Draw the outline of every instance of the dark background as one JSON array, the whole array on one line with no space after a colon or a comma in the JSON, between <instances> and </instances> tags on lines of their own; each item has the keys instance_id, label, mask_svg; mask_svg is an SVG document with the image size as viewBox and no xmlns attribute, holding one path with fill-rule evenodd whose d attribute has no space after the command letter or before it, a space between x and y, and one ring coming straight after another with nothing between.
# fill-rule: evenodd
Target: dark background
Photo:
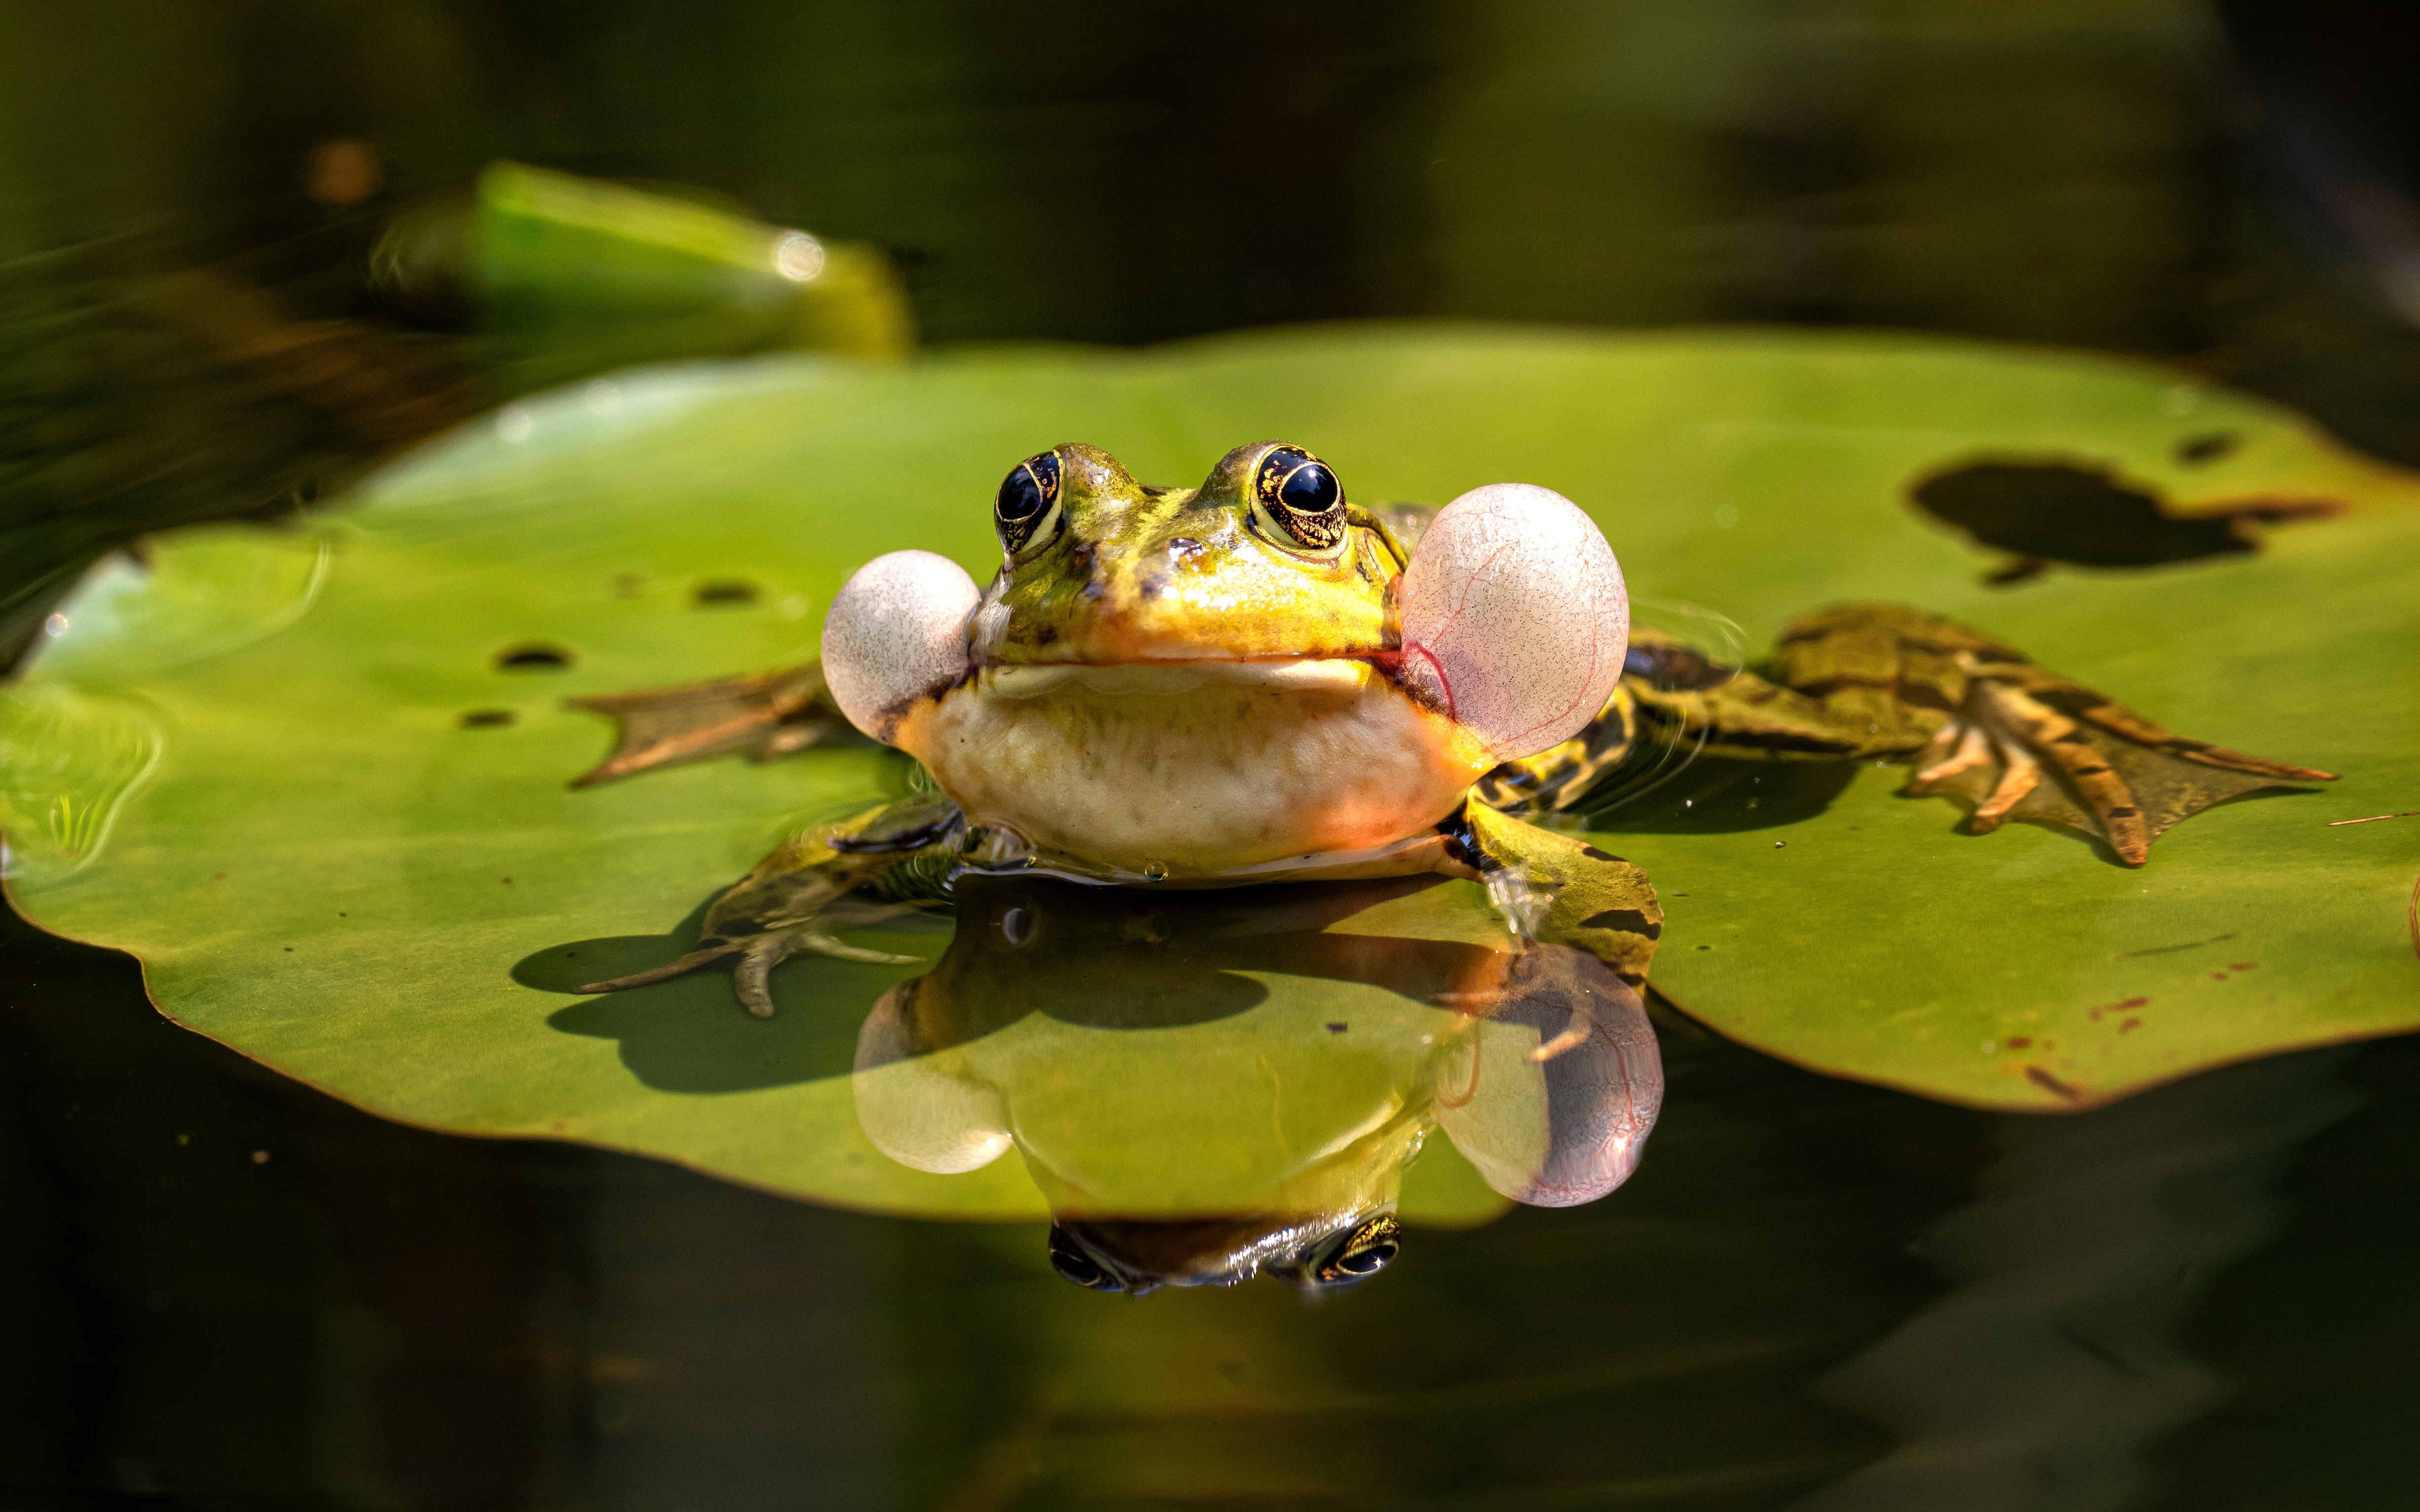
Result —
<instances>
[{"instance_id":1,"label":"dark background","mask_svg":"<svg viewBox=\"0 0 2420 1512\"><path fill-rule=\"evenodd\" d=\"M1415 1241L1383 1281L1315 1309L1269 1285L1128 1304L1075 1291L1047 1273L1039 1231L869 1219L780 1201L624 1156L420 1134L353 1113L157 1018L128 959L49 939L12 918L0 934L0 1499L13 1506L403 1507L1631 1506L2370 1508L2420 1492L2409 1267L2420 1176L2420 1048L2402 1041L2236 1067L2075 1119L1990 1117L1804 1074L1664 1019L1671 1095L1642 1174L1612 1200ZM2418 25L2393 4L2194 5L2150 0L1512 0L1449 5L1078 3L227 0L0 7L0 621L23 626L93 554L163 524L293 508L483 401L479 350L458 314L398 306L368 287L366 251L396 209L462 189L492 157L721 191L775 220L888 246L908 272L927 339L1148 342L1265 322L1436 315L1637 326L1736 321L1884 324L2140 353L2283 398L2381 455L2420 463ZM192 292L229 279L350 364L336 390L230 365L193 336ZM313 162L339 141L367 148L375 187L331 195Z\"/></svg>"}]
</instances>

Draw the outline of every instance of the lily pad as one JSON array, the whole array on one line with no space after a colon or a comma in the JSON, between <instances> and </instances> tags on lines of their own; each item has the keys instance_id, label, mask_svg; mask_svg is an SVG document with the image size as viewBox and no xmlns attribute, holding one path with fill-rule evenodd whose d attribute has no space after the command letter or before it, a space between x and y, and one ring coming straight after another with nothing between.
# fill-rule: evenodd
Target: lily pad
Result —
<instances>
[{"instance_id":1,"label":"lily pad","mask_svg":"<svg viewBox=\"0 0 2420 1512\"><path fill-rule=\"evenodd\" d=\"M811 656L822 608L855 563L903 546L941 551L984 575L997 559L985 505L1006 463L1065 439L1104 444L1146 479L1188 482L1238 440L1280 434L1317 449L1359 497L1440 499L1507 477L1552 486L1596 515L1638 594L1730 617L1756 648L1793 613L1844 598L1904 601L1964 620L2184 733L2346 774L2322 795L2241 799L2184 822L2133 872L2066 834L2024 825L1968 837L1951 803L1901 796L1906 768L1697 767L1599 821L1659 885L1668 913L1654 984L1721 1032L1808 1066L1989 1106L2071 1108L2230 1059L2420 1025L2420 972L2406 921L2420 818L2330 823L2420 808L2420 709L2402 684L2420 644L2420 490L2273 408L2141 365L1942 340L1874 335L1670 335L1373 328L1233 338L1149 352L971 350L898 369L790 357L628 374L609 414L566 393L458 434L390 469L302 537L244 534L265 560L326 548L303 607L178 609L197 579L239 579L223 532L160 543L154 612L89 613L90 590L7 708L100 728L131 710L157 749L131 778L57 777L116 793L112 823L43 861L41 764L9 758L6 787L17 903L45 928L135 953L163 1012L367 1108L439 1128L575 1138L658 1154L781 1190L893 1211L1033 1215L1041 1200L1010 1162L943 1177L886 1162L858 1131L847 1081L858 1024L905 968L799 961L775 976L780 1017L748 1021L713 976L647 990L649 1060L561 989L676 954L679 922L787 831L898 792L901 764L871 746L830 744L763 765L722 759L577 792L567 785L611 745L606 722L565 701L770 668ZM1986 584L1996 560L1906 503L1910 484L1976 458L2069 460L2159 493L2180 513L2264 494L2345 502L2341 517L2276 528L2260 549L2127 572L2061 568L2013 587ZM1476 1217L1491 1199L1438 1139L1412 1168L1405 1208ZM852 939L932 958L942 938L894 921ZM1272 994L1385 994L1383 987L1274 974ZM194 656L174 627L191 611L223 642Z\"/></svg>"}]
</instances>

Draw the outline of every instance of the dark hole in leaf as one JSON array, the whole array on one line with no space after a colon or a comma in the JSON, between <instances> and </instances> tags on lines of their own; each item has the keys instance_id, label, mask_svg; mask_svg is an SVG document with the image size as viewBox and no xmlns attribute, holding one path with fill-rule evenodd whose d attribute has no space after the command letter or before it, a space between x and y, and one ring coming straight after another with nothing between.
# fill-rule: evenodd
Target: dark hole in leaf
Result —
<instances>
[{"instance_id":1,"label":"dark hole in leaf","mask_svg":"<svg viewBox=\"0 0 2420 1512\"><path fill-rule=\"evenodd\" d=\"M2181 464L2198 466L2217 461L2234 453L2241 446L2241 437L2235 432L2223 431L2207 433L2186 438L2179 441L2175 449L2176 459Z\"/></svg>"},{"instance_id":2,"label":"dark hole in leaf","mask_svg":"<svg viewBox=\"0 0 2420 1512\"><path fill-rule=\"evenodd\" d=\"M574 656L568 649L547 643L532 642L510 647L497 655L496 669L507 671L536 671L567 670L573 665Z\"/></svg>"},{"instance_id":3,"label":"dark hole in leaf","mask_svg":"<svg viewBox=\"0 0 2420 1512\"><path fill-rule=\"evenodd\" d=\"M513 711L502 709L478 709L465 712L460 716L459 724L462 729L477 729L505 727L514 723L516 717Z\"/></svg>"},{"instance_id":4,"label":"dark hole in leaf","mask_svg":"<svg viewBox=\"0 0 2420 1512\"><path fill-rule=\"evenodd\" d=\"M1987 461L1963 464L1918 480L1910 489L1911 500L1924 512L1966 534L1978 546L2014 554L2018 561L1987 576L1988 582L2011 582L2036 575L2053 563L2100 567L2141 567L2259 549L2255 525L2340 515L2343 505L2327 500L2255 498L2231 501L2187 514L2171 514L2164 499L2149 487L2122 481L2112 469L2072 462Z\"/></svg>"},{"instance_id":5,"label":"dark hole in leaf","mask_svg":"<svg viewBox=\"0 0 2420 1512\"><path fill-rule=\"evenodd\" d=\"M757 584L742 579L714 579L699 583L693 590L693 605L700 608L742 606L755 603L761 594Z\"/></svg>"}]
</instances>

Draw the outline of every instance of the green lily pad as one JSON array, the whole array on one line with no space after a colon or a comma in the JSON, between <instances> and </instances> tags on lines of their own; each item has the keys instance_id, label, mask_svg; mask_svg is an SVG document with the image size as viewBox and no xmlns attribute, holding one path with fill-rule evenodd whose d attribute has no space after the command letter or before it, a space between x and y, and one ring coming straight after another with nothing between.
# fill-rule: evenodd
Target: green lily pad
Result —
<instances>
[{"instance_id":1,"label":"green lily pad","mask_svg":"<svg viewBox=\"0 0 2420 1512\"><path fill-rule=\"evenodd\" d=\"M46 717L118 754L51 764L8 756L1 790L18 904L45 928L137 954L163 1012L369 1109L438 1128L575 1138L658 1154L768 1187L892 1211L1031 1216L1043 1204L1012 1162L943 1177L887 1162L858 1130L847 1077L860 1022L906 968L802 960L776 974L780 1017L748 1021L713 975L647 990L652 1059L560 989L674 954L680 921L790 829L895 794L901 764L867 745L825 746L766 765L714 761L577 793L566 785L610 746L606 726L564 700L772 667L811 656L822 609L853 565L887 549L922 546L986 575L997 557L985 504L1009 461L1065 439L1107 445L1146 479L1189 482L1232 444L1274 433L1319 450L1360 498L1443 498L1505 477L1556 486L1596 514L1639 594L1730 616L1755 648L1793 613L1844 598L1900 600L1963 619L2187 734L2346 774L2322 795L2239 800L2185 822L2132 872L2069 836L2025 825L1970 838L1949 802L1899 796L1906 769L1693 768L1604 820L1666 900L1656 986L1721 1032L1806 1065L1977 1104L2071 1108L2222 1061L2420 1024L2407 901L2420 860L2420 818L2330 827L2332 821L2420 809L2420 709L2400 682L2420 642L2420 491L2272 408L2145 366L1909 336L1581 334L1373 328L1241 337L1145 353L975 350L894 369L795 357L628 374L608 413L573 393L532 402L407 458L302 537L222 531L161 542L146 607L85 594L7 707L0 736ZM2278 528L2261 551L1987 587L1995 560L1903 501L1911 482L1988 456L2101 465L2182 505L2261 494L2345 501L2344 517ZM1406 1179L1406 1211L1481 1217L1493 1200L1437 1138ZM112 805L109 824L60 839L43 828L46 795L79 783ZM1382 987L1262 973L1276 1005ZM895 920L853 940L932 958L942 936Z\"/></svg>"}]
</instances>

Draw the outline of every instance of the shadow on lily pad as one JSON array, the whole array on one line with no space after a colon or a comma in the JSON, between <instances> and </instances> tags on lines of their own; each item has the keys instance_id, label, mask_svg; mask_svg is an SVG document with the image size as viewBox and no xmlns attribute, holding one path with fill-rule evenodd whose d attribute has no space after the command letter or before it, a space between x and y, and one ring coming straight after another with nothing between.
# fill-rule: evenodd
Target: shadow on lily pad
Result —
<instances>
[{"instance_id":1,"label":"shadow on lily pad","mask_svg":"<svg viewBox=\"0 0 2420 1512\"><path fill-rule=\"evenodd\" d=\"M1732 833L1794 825L1825 811L1855 777L1857 764L1844 761L1804 762L1699 757L1670 779L1588 820L1591 828L1617 833L1689 834Z\"/></svg>"},{"instance_id":2,"label":"shadow on lily pad","mask_svg":"<svg viewBox=\"0 0 2420 1512\"><path fill-rule=\"evenodd\" d=\"M696 1095L753 1090L849 1074L859 1023L893 980L914 969L817 960L792 965L775 976L775 990L783 1011L768 1022L750 1018L734 1000L727 971L713 969L625 993L580 999L548 1015L548 1026L564 1033L617 1041L624 1064L643 1084L659 1090ZM698 937L705 910L703 903L664 935L615 935L564 942L531 953L513 965L515 982L550 993L569 993L584 983L648 968L685 953Z\"/></svg>"}]
</instances>

